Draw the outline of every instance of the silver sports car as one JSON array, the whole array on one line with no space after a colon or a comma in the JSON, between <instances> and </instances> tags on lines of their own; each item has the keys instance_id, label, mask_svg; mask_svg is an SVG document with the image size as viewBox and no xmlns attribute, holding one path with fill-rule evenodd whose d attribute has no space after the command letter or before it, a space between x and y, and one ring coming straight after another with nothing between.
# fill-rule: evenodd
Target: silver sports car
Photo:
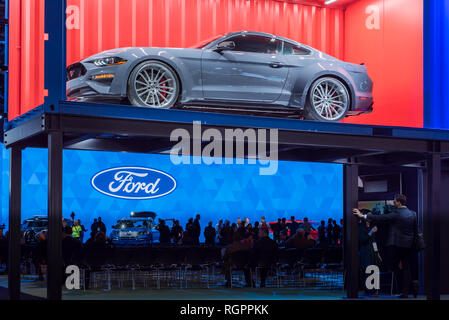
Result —
<instances>
[{"instance_id":1,"label":"silver sports car","mask_svg":"<svg viewBox=\"0 0 449 320\"><path fill-rule=\"evenodd\" d=\"M264 33L243 31L217 37L192 48L161 48L145 47L113 49L92 56L67 68L67 96L69 100L127 99L132 105L154 108L169 108L175 106L205 106L286 109L299 112L307 119L323 121L339 121L347 116L371 112L373 104L372 90L373 84L364 65L346 63L300 43L284 38Z\"/></svg>"}]
</instances>

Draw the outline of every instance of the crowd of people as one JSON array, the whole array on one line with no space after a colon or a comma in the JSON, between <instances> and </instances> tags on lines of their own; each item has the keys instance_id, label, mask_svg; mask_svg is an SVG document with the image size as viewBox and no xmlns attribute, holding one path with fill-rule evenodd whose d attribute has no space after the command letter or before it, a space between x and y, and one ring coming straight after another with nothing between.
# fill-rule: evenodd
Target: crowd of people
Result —
<instances>
[{"instance_id":1,"label":"crowd of people","mask_svg":"<svg viewBox=\"0 0 449 320\"><path fill-rule=\"evenodd\" d=\"M232 263L230 257L239 252L248 257L270 257L275 250L280 247L291 248L303 250L316 247L325 249L330 246L341 246L343 241L343 218L338 225L336 220L321 221L318 227L305 216L301 222L291 215L290 220L279 218L276 222L268 223L263 216L252 224L249 218L238 219L234 222L220 219L215 226L211 220L202 231L200 220L202 216L198 214L193 218L189 218L184 229L178 220L174 220L171 229L162 218L155 227L160 233L160 245L200 245L200 236L204 235L204 245L221 247L224 264L228 266ZM365 268L370 265L385 266L396 273L401 280L402 297L407 297L410 290L416 296L418 272L416 241L418 234L416 213L406 208L406 196L396 195L392 211L378 215L364 209L354 209L354 215L360 218L359 231L359 249L361 285L366 277ZM106 226L100 217L94 219L90 229L90 237L84 243L83 238L87 231L79 219L75 221L73 213L71 221L63 219L62 242L63 260L68 263L85 247L106 248L112 245L107 235ZM47 232L41 232L36 236L40 265L46 265L47 249ZM249 260L244 269L248 286L252 285L251 270L256 262ZM0 227L0 241L6 242L9 234ZM261 287L265 282L266 273L262 267L261 278ZM228 282L231 274L226 274Z\"/></svg>"},{"instance_id":2,"label":"crowd of people","mask_svg":"<svg viewBox=\"0 0 449 320\"><path fill-rule=\"evenodd\" d=\"M268 233L278 245L287 247L304 246L312 246L326 247L330 245L340 245L342 241L342 226L343 220L340 220L341 225L337 224L336 220L329 219L326 227L325 220L321 221L321 225L316 229L306 216L302 221L297 221L293 215L289 221L285 218L279 218L276 223L267 223L263 215L260 221L255 221L253 225L248 218L238 218L235 223L227 220L220 219L214 227L213 221L209 221L203 232L204 239L204 245L213 246L217 245L224 246L232 244L237 233L242 239L246 236L250 235L257 241L260 229L266 229ZM186 224L184 229L180 224L179 220L174 220L173 225L171 229L167 226L165 221L160 219L156 228L160 234L159 242L162 244L199 245L201 233L200 215L196 215L195 219L191 217Z\"/></svg>"}]
</instances>

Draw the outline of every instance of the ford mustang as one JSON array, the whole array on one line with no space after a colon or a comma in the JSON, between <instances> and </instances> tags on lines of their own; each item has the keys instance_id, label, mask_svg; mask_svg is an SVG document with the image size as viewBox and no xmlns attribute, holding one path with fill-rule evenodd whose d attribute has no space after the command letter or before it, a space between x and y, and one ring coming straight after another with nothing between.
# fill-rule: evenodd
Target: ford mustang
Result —
<instances>
[{"instance_id":1,"label":"ford mustang","mask_svg":"<svg viewBox=\"0 0 449 320\"><path fill-rule=\"evenodd\" d=\"M373 104L372 90L373 86L365 65L344 62L303 44L284 38L264 33L242 31L214 38L193 48L166 48L144 47L112 49L92 56L67 68L67 96L69 100L82 101L109 100L113 99L128 100L132 105L153 108L169 108L177 106L236 107L298 111L305 119L324 121L339 121L348 116L371 112Z\"/></svg>"}]
</instances>

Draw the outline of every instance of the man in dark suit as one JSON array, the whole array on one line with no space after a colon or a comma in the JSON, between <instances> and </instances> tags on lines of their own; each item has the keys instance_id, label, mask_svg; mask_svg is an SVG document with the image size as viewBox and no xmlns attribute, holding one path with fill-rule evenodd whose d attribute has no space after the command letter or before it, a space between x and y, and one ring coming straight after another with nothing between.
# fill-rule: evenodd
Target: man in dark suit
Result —
<instances>
[{"instance_id":1,"label":"man in dark suit","mask_svg":"<svg viewBox=\"0 0 449 320\"><path fill-rule=\"evenodd\" d=\"M162 244L166 244L170 243L170 230L168 226L166 225L165 220L160 220L160 222L158 226L156 228L159 232L160 233L159 238L159 242Z\"/></svg>"},{"instance_id":2,"label":"man in dark suit","mask_svg":"<svg viewBox=\"0 0 449 320\"><path fill-rule=\"evenodd\" d=\"M254 244L253 251L253 258L254 260L253 265L260 267L260 286L261 288L265 287L265 283L269 267L275 263L277 259L278 247L275 241L269 238L267 229L261 228L259 231L259 240Z\"/></svg>"},{"instance_id":3,"label":"man in dark suit","mask_svg":"<svg viewBox=\"0 0 449 320\"><path fill-rule=\"evenodd\" d=\"M205 244L209 246L213 246L215 245L216 231L214 227L212 226L212 222L210 221L208 225L205 229L204 234L205 240Z\"/></svg>"},{"instance_id":4,"label":"man in dark suit","mask_svg":"<svg viewBox=\"0 0 449 320\"><path fill-rule=\"evenodd\" d=\"M97 228L99 233L100 232L104 232L102 233L106 234L106 227L104 223L102 221L101 217L98 217Z\"/></svg>"},{"instance_id":5,"label":"man in dark suit","mask_svg":"<svg viewBox=\"0 0 449 320\"><path fill-rule=\"evenodd\" d=\"M402 291L400 298L408 298L411 281L411 272L410 265L413 252L414 240L418 232L417 220L416 213L410 210L406 206L406 196L402 195L396 195L394 202L395 209L392 213L381 215L363 214L357 209L352 210L355 215L365 220L367 219L373 221L389 224L389 229L386 244L390 259L390 269L396 273L402 275L401 287Z\"/></svg>"},{"instance_id":6,"label":"man in dark suit","mask_svg":"<svg viewBox=\"0 0 449 320\"><path fill-rule=\"evenodd\" d=\"M296 221L294 216L291 216L291 221L288 226L289 228L290 233L290 237L296 236L295 235L299 227L299 223L297 222Z\"/></svg>"},{"instance_id":7,"label":"man in dark suit","mask_svg":"<svg viewBox=\"0 0 449 320\"><path fill-rule=\"evenodd\" d=\"M95 234L99 231L97 229L98 227L98 223L96 218L95 217L93 224L91 226L91 232Z\"/></svg>"}]
</instances>

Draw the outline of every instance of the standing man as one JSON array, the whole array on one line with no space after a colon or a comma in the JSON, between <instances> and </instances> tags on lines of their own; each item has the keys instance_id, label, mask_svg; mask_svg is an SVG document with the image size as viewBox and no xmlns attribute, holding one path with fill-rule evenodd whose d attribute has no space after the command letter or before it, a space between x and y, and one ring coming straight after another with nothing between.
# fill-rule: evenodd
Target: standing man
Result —
<instances>
[{"instance_id":1,"label":"standing man","mask_svg":"<svg viewBox=\"0 0 449 320\"><path fill-rule=\"evenodd\" d=\"M332 245L333 243L334 238L333 231L333 225L332 221L334 221L330 218L328 219L327 232L327 238L329 245Z\"/></svg>"},{"instance_id":2,"label":"standing man","mask_svg":"<svg viewBox=\"0 0 449 320\"><path fill-rule=\"evenodd\" d=\"M80 240L81 236L82 228L80 225L80 221L75 219L74 224L72 227L72 237L78 240Z\"/></svg>"},{"instance_id":3,"label":"standing man","mask_svg":"<svg viewBox=\"0 0 449 320\"><path fill-rule=\"evenodd\" d=\"M303 229L305 234L305 238L307 239L309 235L311 230L315 230L314 229L310 223L308 219L308 217L304 217L303 228L301 229Z\"/></svg>"},{"instance_id":4,"label":"standing man","mask_svg":"<svg viewBox=\"0 0 449 320\"><path fill-rule=\"evenodd\" d=\"M208 224L208 226L206 227L204 232L205 240L206 245L211 246L215 246L216 231L214 227L212 226L212 222L211 220Z\"/></svg>"},{"instance_id":5,"label":"standing man","mask_svg":"<svg viewBox=\"0 0 449 320\"><path fill-rule=\"evenodd\" d=\"M398 298L408 298L410 289L411 279L411 260L413 253L414 240L418 232L417 218L416 213L410 210L406 206L406 195L396 195L394 201L395 210L391 213L382 215L362 214L359 209L354 209L353 214L364 220L368 220L389 223L388 235L386 245L390 263L390 269L396 273L401 275L401 285L402 293Z\"/></svg>"},{"instance_id":6,"label":"standing man","mask_svg":"<svg viewBox=\"0 0 449 320\"><path fill-rule=\"evenodd\" d=\"M342 230L340 226L337 224L336 220L333 220L333 235L334 241L333 241L335 245L337 245L341 244L341 234Z\"/></svg>"},{"instance_id":7,"label":"standing man","mask_svg":"<svg viewBox=\"0 0 449 320\"><path fill-rule=\"evenodd\" d=\"M318 244L320 248L324 248L327 247L326 231L325 222L326 221L322 220L319 227L318 228Z\"/></svg>"},{"instance_id":8,"label":"standing man","mask_svg":"<svg viewBox=\"0 0 449 320\"><path fill-rule=\"evenodd\" d=\"M264 229L268 228L267 221L266 223L265 216L262 216L261 219L260 224L260 228L266 228Z\"/></svg>"},{"instance_id":9,"label":"standing man","mask_svg":"<svg viewBox=\"0 0 449 320\"><path fill-rule=\"evenodd\" d=\"M294 216L291 216L291 221L289 225L290 237L293 237L296 233L299 227L299 225L296 221Z\"/></svg>"},{"instance_id":10,"label":"standing man","mask_svg":"<svg viewBox=\"0 0 449 320\"><path fill-rule=\"evenodd\" d=\"M172 238L174 243L177 244L178 244L183 234L183 228L180 226L179 221L180 220L175 220L172 227L171 232L171 238Z\"/></svg>"},{"instance_id":11,"label":"standing man","mask_svg":"<svg viewBox=\"0 0 449 320\"><path fill-rule=\"evenodd\" d=\"M97 232L98 226L98 222L96 218L95 217L93 224L91 226L91 233L93 233L95 235Z\"/></svg>"},{"instance_id":12,"label":"standing man","mask_svg":"<svg viewBox=\"0 0 449 320\"><path fill-rule=\"evenodd\" d=\"M166 244L170 243L170 230L168 226L166 225L165 220L160 220L160 222L156 228L159 232L160 236L159 235L159 240L161 244Z\"/></svg>"},{"instance_id":13,"label":"standing man","mask_svg":"<svg viewBox=\"0 0 449 320\"><path fill-rule=\"evenodd\" d=\"M273 238L276 243L278 242L280 238L280 234L282 226L282 223L280 218L278 218L277 223L273 223L271 226L271 228L273 232Z\"/></svg>"},{"instance_id":14,"label":"standing man","mask_svg":"<svg viewBox=\"0 0 449 320\"><path fill-rule=\"evenodd\" d=\"M278 247L275 241L269 238L268 234L268 230L265 228L260 228L259 231L259 240L256 241L253 248L253 264L254 265L260 268L260 287L264 289L268 270L274 263L275 263L278 251Z\"/></svg>"},{"instance_id":15,"label":"standing man","mask_svg":"<svg viewBox=\"0 0 449 320\"><path fill-rule=\"evenodd\" d=\"M195 245L199 245L199 238L201 233L201 229L199 221L200 220L200 216L201 215L197 214L193 223L193 227L194 235L193 233L194 239L194 243Z\"/></svg>"},{"instance_id":16,"label":"standing man","mask_svg":"<svg viewBox=\"0 0 449 320\"><path fill-rule=\"evenodd\" d=\"M104 223L102 221L101 217L98 218L97 228L97 232L103 232L106 236L106 227Z\"/></svg>"}]
</instances>

